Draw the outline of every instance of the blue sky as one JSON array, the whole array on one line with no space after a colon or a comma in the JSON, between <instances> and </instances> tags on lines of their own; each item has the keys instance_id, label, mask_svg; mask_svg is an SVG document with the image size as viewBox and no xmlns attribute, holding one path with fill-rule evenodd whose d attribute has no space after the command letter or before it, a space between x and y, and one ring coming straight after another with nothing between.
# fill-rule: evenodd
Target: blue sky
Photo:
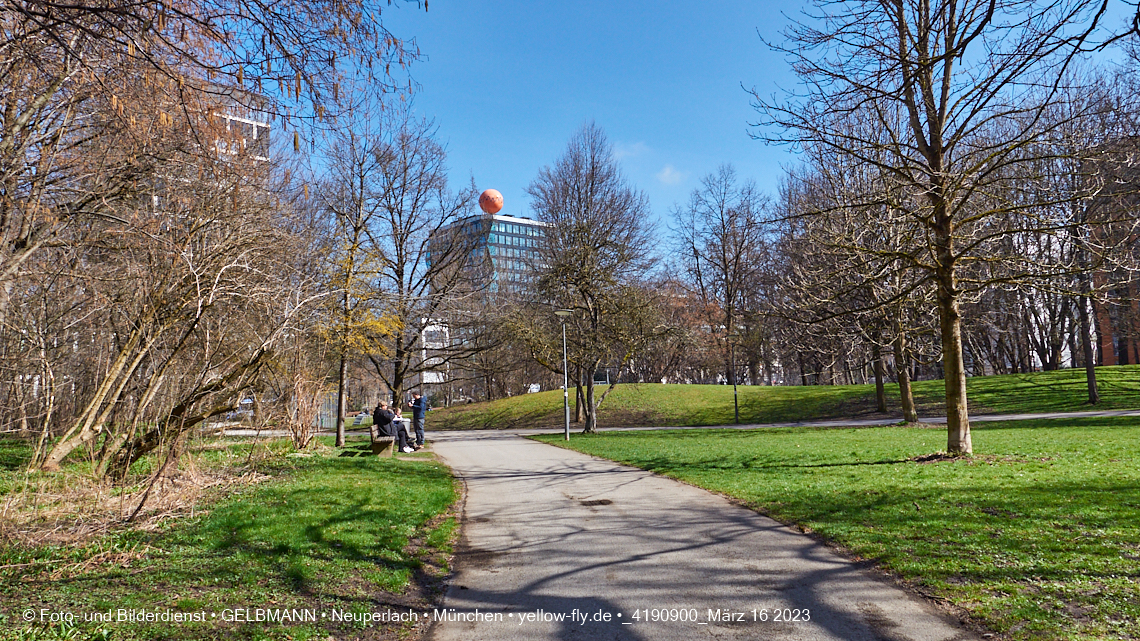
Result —
<instances>
[{"instance_id":1,"label":"blue sky","mask_svg":"<svg viewBox=\"0 0 1140 641\"><path fill-rule=\"evenodd\" d=\"M762 1L710 0L699 2L584 0L569 2L432 0L427 14L410 4L385 10L384 25L402 37L414 37L427 59L411 67L419 87L413 103L417 112L437 119L440 139L447 145L453 185L474 178L479 189L494 188L504 193L504 214L529 215L529 200L524 191L542 166L551 164L563 151L570 136L591 119L607 132L628 179L648 194L655 214L665 222L674 203L685 203L701 177L723 163L733 163L741 177L754 179L763 190L775 193L781 165L795 161L785 148L768 146L749 137L749 124L758 118L743 87L756 87L766 95L795 83L784 59L766 48L757 32L776 41L784 21L780 11L794 15L803 3L797 0Z\"/></svg>"}]
</instances>

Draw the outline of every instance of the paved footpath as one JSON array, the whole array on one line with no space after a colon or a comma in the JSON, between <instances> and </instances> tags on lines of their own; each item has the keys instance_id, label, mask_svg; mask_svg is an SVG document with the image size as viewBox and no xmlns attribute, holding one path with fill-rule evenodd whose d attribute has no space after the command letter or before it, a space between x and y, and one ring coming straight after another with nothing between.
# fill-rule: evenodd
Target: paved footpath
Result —
<instances>
[{"instance_id":1,"label":"paved footpath","mask_svg":"<svg viewBox=\"0 0 1140 641\"><path fill-rule=\"evenodd\" d=\"M434 640L631 639L740 639L936 641L975 639L929 605L880 580L803 535L711 493L636 469L503 433L483 432L432 432L433 449L463 479L467 488L464 535L456 557L456 575L443 601L455 620L434 622L429 638Z\"/></svg>"}]
</instances>

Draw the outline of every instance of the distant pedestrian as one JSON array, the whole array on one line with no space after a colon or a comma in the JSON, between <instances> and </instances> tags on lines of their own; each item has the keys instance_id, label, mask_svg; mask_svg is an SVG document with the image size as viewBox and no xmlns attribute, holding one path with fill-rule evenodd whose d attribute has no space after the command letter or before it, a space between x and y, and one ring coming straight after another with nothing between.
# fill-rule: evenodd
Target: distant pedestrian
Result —
<instances>
[{"instance_id":1,"label":"distant pedestrian","mask_svg":"<svg viewBox=\"0 0 1140 641\"><path fill-rule=\"evenodd\" d=\"M413 412L412 418L416 444L416 449L422 448L425 441L424 429L425 415L428 410L426 399L419 393L413 392L413 400L408 403Z\"/></svg>"}]
</instances>

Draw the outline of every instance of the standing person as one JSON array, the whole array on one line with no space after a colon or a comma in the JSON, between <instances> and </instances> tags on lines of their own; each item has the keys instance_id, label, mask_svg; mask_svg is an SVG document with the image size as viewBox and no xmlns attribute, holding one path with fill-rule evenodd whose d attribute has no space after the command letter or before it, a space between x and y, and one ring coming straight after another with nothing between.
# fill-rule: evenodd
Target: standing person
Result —
<instances>
[{"instance_id":1,"label":"standing person","mask_svg":"<svg viewBox=\"0 0 1140 641\"><path fill-rule=\"evenodd\" d=\"M424 430L425 414L428 409L426 401L419 392L413 392L413 400L408 402L408 406L413 410L413 424L416 442L416 449L421 449L425 441Z\"/></svg>"}]
</instances>

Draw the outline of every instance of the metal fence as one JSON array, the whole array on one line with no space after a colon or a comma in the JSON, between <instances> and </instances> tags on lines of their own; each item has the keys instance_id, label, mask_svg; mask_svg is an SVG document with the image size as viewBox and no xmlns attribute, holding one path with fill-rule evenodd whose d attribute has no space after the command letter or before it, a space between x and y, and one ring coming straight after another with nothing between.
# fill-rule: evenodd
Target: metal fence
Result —
<instances>
[{"instance_id":1,"label":"metal fence","mask_svg":"<svg viewBox=\"0 0 1140 641\"><path fill-rule=\"evenodd\" d=\"M316 417L316 426L318 431L335 430L337 418L337 396L336 392L326 393Z\"/></svg>"}]
</instances>

